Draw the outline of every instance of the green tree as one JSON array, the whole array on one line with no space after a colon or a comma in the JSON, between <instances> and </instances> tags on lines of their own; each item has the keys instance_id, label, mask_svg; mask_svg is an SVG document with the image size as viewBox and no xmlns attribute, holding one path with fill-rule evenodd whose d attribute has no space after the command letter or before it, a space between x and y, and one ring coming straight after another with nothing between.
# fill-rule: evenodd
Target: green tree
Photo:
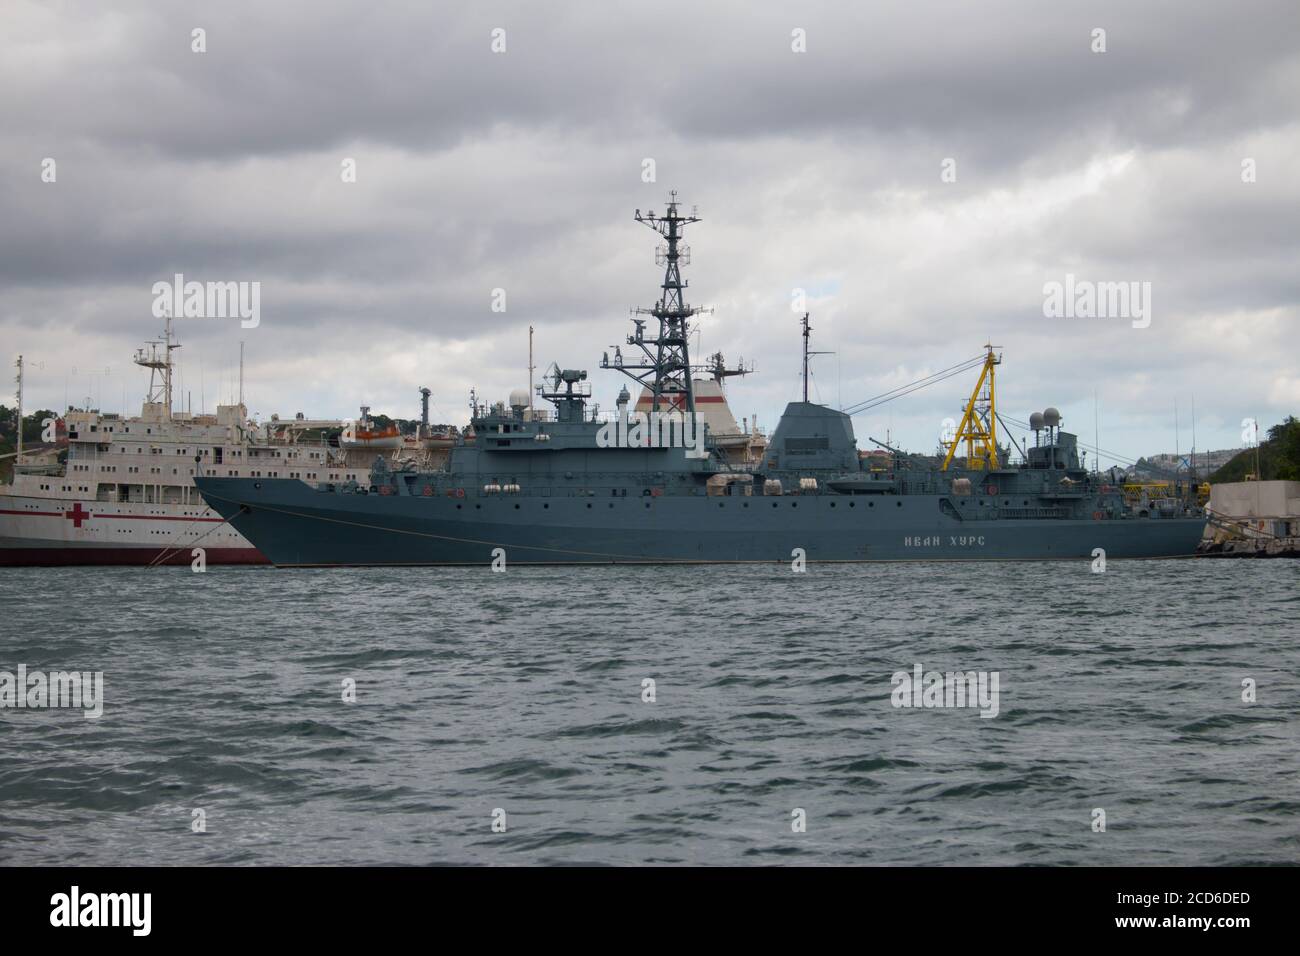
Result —
<instances>
[{"instance_id":1,"label":"green tree","mask_svg":"<svg viewBox=\"0 0 1300 956\"><path fill-rule=\"evenodd\" d=\"M1269 442L1275 446L1276 455L1275 477L1284 480L1300 480L1300 422L1293 416L1289 416L1283 422L1269 429Z\"/></svg>"},{"instance_id":2,"label":"green tree","mask_svg":"<svg viewBox=\"0 0 1300 956\"><path fill-rule=\"evenodd\" d=\"M1293 416L1288 416L1284 421L1270 428L1267 433L1268 437L1260 443L1258 449L1248 448L1237 454L1209 478L1210 483L1236 482L1245 480L1247 475L1255 475L1258 461L1258 480L1300 480L1300 422Z\"/></svg>"}]
</instances>

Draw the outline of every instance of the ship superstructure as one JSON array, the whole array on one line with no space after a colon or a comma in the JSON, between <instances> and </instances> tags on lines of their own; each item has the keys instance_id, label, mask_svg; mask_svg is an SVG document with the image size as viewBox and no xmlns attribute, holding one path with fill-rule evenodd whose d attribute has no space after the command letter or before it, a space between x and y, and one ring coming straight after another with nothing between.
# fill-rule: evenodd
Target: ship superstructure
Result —
<instances>
[{"instance_id":1,"label":"ship superstructure","mask_svg":"<svg viewBox=\"0 0 1300 956\"><path fill-rule=\"evenodd\" d=\"M358 455L318 439L323 432L343 429L347 423L335 420L309 420L301 414L289 420L250 421L243 401L218 405L214 414L193 414L173 409L173 353L178 349L168 317L163 336L136 351L134 363L150 371L150 383L139 416L127 417L89 407L70 409L52 426L60 435L58 445L39 457L18 452L11 485L0 485L0 565L121 564L190 563L192 548L203 547L207 563L267 563L257 549L204 503L192 484L195 472L224 476L339 482L366 478L373 452ZM66 447L66 461L58 461L58 446Z\"/></svg>"},{"instance_id":2,"label":"ship superstructure","mask_svg":"<svg viewBox=\"0 0 1300 956\"><path fill-rule=\"evenodd\" d=\"M1134 510L1105 478L1083 468L1075 435L1061 430L1059 416L1039 428L1015 465L998 445L993 375L1001 357L990 344L980 364L981 375L941 467L895 452L888 459L859 452L850 415L807 400L790 402L768 442L751 443L740 428L741 454L726 445L733 419L721 429L699 413L706 397L689 357L690 319L701 311L686 303L680 268L687 258L681 234L698 216L682 216L675 194L664 215L636 213L666 239L658 257L666 272L656 305L635 314L629 343L641 355L601 361L641 384L636 406L625 388L611 414L594 407L586 370L553 364L537 394L555 407L551 415L533 414L526 393L490 407L473 402L471 426L451 445L445 466L427 469L377 458L366 479L338 483L204 476L196 481L206 500L279 565L486 564L490 562L587 564L691 562L1041 559L1090 557L1099 548L1111 557L1191 556L1202 531L1203 517L1176 510ZM644 313L657 319L658 329L648 333Z\"/></svg>"}]
</instances>

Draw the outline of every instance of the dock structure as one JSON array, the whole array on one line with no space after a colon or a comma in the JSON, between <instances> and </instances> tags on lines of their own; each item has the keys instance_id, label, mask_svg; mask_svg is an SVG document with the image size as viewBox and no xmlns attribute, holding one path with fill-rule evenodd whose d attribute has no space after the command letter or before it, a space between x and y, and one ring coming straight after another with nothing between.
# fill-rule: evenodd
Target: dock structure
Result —
<instances>
[{"instance_id":1,"label":"dock structure","mask_svg":"<svg viewBox=\"0 0 1300 956\"><path fill-rule=\"evenodd\" d=\"M1233 557L1300 557L1300 481L1273 480L1213 484L1207 515L1208 524L1198 553L1208 556Z\"/></svg>"}]
</instances>

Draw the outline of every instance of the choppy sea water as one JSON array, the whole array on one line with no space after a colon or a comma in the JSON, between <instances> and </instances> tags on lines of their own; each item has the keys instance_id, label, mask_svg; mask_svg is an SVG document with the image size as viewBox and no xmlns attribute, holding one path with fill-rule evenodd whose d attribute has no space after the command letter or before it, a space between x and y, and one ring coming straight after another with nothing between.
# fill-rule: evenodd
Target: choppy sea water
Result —
<instances>
[{"instance_id":1,"label":"choppy sea water","mask_svg":"<svg viewBox=\"0 0 1300 956\"><path fill-rule=\"evenodd\" d=\"M1300 863L1300 562L1203 560L1111 563L1103 575L1080 563L814 565L801 575L784 566L348 570L10 569L0 572L0 671L102 670L106 704L98 721L73 710L0 710L0 864L1218 864ZM998 672L1000 711L893 707L891 674L923 670ZM1242 701L1244 679L1255 681L1256 702ZM356 703L344 703L344 681L355 681ZM1094 832L1095 809L1105 810L1105 832ZM192 830L199 809L207 832Z\"/></svg>"}]
</instances>

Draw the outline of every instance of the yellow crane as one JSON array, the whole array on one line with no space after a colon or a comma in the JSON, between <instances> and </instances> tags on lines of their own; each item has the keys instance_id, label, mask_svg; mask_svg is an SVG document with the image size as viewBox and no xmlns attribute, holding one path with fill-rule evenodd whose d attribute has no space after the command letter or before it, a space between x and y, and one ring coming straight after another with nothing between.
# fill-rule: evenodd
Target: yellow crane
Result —
<instances>
[{"instance_id":1,"label":"yellow crane","mask_svg":"<svg viewBox=\"0 0 1300 956\"><path fill-rule=\"evenodd\" d=\"M994 353L994 346L986 344L986 355L980 376L968 402L961 422L948 449L941 470L947 471L961 441L966 443L966 468L974 470L996 470L999 466L996 437L995 368L1001 361L1001 356Z\"/></svg>"}]
</instances>

